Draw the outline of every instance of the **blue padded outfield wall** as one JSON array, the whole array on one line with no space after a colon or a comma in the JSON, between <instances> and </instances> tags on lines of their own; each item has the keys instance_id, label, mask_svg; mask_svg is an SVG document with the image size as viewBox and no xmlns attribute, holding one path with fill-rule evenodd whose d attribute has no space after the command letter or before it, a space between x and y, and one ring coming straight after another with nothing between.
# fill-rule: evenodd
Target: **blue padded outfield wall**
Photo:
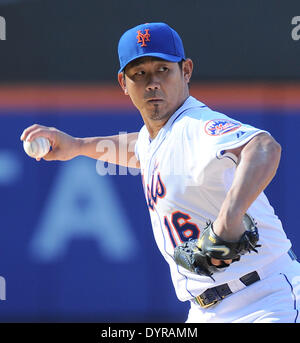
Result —
<instances>
[{"instance_id":1,"label":"blue padded outfield wall","mask_svg":"<svg viewBox=\"0 0 300 343\"><path fill-rule=\"evenodd\" d=\"M179 303L173 289L168 266L161 256L155 244L139 175L111 175L101 176L96 172L97 161L83 157L66 162L37 162L25 154L19 138L24 128L34 123L53 126L79 137L117 134L124 131L130 132L139 130L143 122L134 110L119 111L111 108L109 112L100 109L96 111L47 110L1 110L0 121L0 213L1 217L0 236L0 274L6 281L6 300L0 300L0 321L52 321L127 322L183 322L186 318L189 303ZM229 116L267 130L279 141L283 149L282 159L276 177L269 186L266 192L282 221L296 253L300 256L299 207L299 173L300 159L298 137L300 126L300 117L297 111L229 109L225 110Z\"/></svg>"}]
</instances>

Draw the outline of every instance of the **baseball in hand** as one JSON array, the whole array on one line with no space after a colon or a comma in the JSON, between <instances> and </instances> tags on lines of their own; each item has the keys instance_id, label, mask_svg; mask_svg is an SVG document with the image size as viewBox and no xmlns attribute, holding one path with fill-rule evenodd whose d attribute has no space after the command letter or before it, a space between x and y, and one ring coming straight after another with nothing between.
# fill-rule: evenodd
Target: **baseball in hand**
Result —
<instances>
[{"instance_id":1,"label":"baseball in hand","mask_svg":"<svg viewBox=\"0 0 300 343\"><path fill-rule=\"evenodd\" d=\"M28 156L35 158L41 158L43 157L49 152L50 148L50 143L48 139L43 137L39 137L30 142L24 141L23 144L24 149Z\"/></svg>"}]
</instances>

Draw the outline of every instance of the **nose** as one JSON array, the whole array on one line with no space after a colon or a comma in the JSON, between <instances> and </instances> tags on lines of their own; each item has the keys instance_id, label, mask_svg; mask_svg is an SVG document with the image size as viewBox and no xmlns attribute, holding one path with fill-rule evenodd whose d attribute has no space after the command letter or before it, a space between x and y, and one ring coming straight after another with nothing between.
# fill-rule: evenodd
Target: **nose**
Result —
<instances>
[{"instance_id":1,"label":"nose","mask_svg":"<svg viewBox=\"0 0 300 343\"><path fill-rule=\"evenodd\" d=\"M159 90L160 88L160 81L158 77L154 75L150 75L152 76L149 76L149 79L146 87L148 91L150 91Z\"/></svg>"}]
</instances>

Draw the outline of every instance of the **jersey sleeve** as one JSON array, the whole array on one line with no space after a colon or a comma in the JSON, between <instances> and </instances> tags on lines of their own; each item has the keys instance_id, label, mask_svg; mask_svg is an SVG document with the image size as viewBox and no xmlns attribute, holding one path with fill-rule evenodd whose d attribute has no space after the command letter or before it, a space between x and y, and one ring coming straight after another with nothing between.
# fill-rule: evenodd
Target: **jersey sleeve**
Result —
<instances>
[{"instance_id":1,"label":"jersey sleeve","mask_svg":"<svg viewBox=\"0 0 300 343\"><path fill-rule=\"evenodd\" d=\"M185 153L186 158L185 163L193 180L197 183L211 190L212 189L217 191L224 180L227 169L231 169L236 167L237 157L231 153L225 153L226 150L237 148L249 142L252 138L261 133L269 133L251 125L242 123L223 114L206 108L201 111L198 115L190 116L186 130L186 137L184 141L186 146Z\"/></svg>"},{"instance_id":2,"label":"jersey sleeve","mask_svg":"<svg viewBox=\"0 0 300 343\"><path fill-rule=\"evenodd\" d=\"M263 133L270 133L266 131L230 118L224 114L216 112L212 112L215 117L211 119L207 119L203 121L201 136L202 136L203 140L212 153L215 153L217 158L218 157L222 156L225 150L237 148L249 142L252 138L258 134Z\"/></svg>"}]
</instances>

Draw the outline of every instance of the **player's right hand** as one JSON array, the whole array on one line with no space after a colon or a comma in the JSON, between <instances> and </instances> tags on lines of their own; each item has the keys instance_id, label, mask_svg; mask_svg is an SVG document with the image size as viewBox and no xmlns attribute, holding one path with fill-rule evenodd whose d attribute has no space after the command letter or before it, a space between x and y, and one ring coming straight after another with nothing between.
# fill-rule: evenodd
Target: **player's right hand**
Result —
<instances>
[{"instance_id":1,"label":"player's right hand","mask_svg":"<svg viewBox=\"0 0 300 343\"><path fill-rule=\"evenodd\" d=\"M78 154L79 140L53 127L48 127L37 124L34 125L27 127L23 132L20 138L21 142L22 141L26 140L30 142L39 137L43 137L47 138L50 142L52 148L47 155L42 158L47 161L57 160L64 161L69 160L79 155Z\"/></svg>"}]
</instances>

